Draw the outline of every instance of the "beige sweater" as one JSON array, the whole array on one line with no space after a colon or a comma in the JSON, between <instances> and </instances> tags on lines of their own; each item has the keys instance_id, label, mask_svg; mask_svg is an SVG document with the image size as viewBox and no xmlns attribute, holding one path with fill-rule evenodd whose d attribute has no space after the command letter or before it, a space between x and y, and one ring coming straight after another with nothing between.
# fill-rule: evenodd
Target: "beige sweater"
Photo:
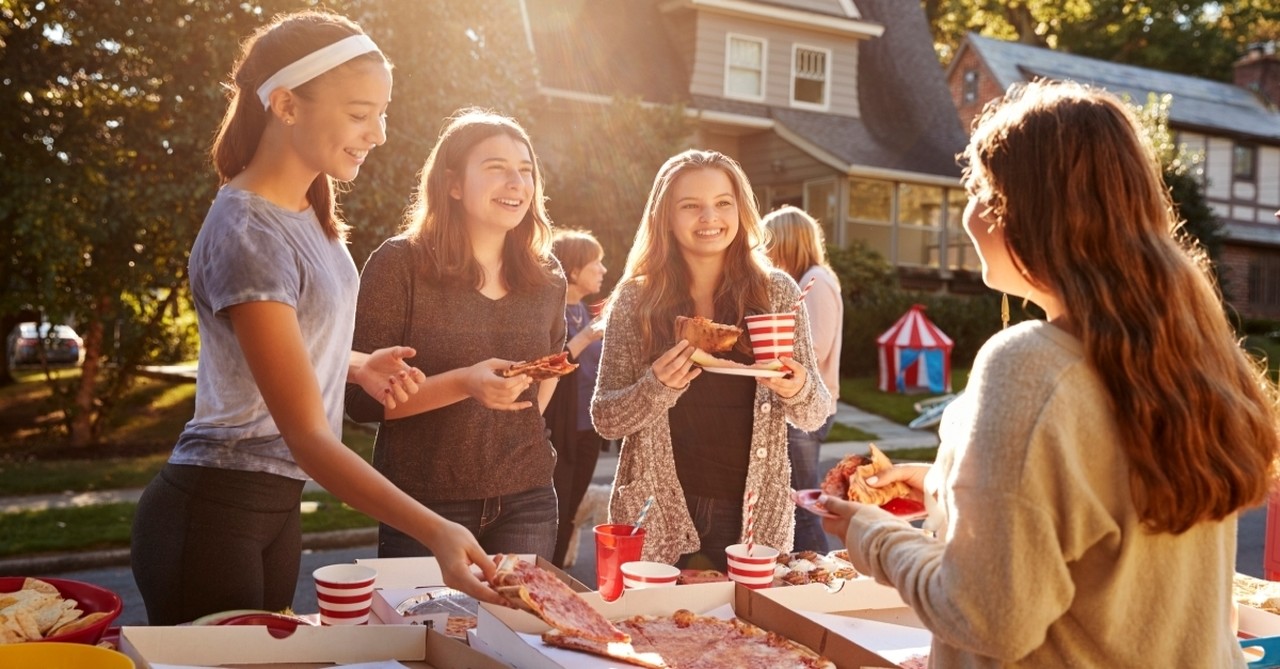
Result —
<instances>
[{"instance_id":1,"label":"beige sweater","mask_svg":"<svg viewBox=\"0 0 1280 669\"><path fill-rule=\"evenodd\" d=\"M1236 547L1236 517L1197 525L1181 535L1151 534L1142 528L1130 496L1127 461L1118 444L1117 421L1098 375L1084 359L1081 342L1056 327L1042 322L1026 322L994 336L978 354L967 388L943 415L940 456L925 481L935 506L926 525L938 534L934 539L872 507L862 507L853 517L846 539L857 568L896 588L934 634L931 667L1243 667L1243 661L1229 624L1229 608Z\"/></svg>"},{"instance_id":2,"label":"beige sweater","mask_svg":"<svg viewBox=\"0 0 1280 669\"><path fill-rule=\"evenodd\" d=\"M618 287L617 296L608 313L597 385L590 409L596 431L606 439L623 439L610 502L610 522L633 523L647 497L654 494L655 502L645 521L646 537L642 559L673 563L683 554L698 551L700 544L676 473L667 413L685 390L668 388L657 379L650 367L653 361L643 355L635 285L625 284ZM816 371L806 312L801 308L797 321L794 358L808 369L806 382L794 397L784 400L762 385L756 389L753 429L746 487L759 495L754 518L755 542L789 552L792 546L795 508L789 498L790 466L787 450L786 421L803 430L816 430L826 420L831 399ZM775 270L770 273L769 293L773 310L791 310L800 294L797 285L786 273Z\"/></svg>"}]
</instances>

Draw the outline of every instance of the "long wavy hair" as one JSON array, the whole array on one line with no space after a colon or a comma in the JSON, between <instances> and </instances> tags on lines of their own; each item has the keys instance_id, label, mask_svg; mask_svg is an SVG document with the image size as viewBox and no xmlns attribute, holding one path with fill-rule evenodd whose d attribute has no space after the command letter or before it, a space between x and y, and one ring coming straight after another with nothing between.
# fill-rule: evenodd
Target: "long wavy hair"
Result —
<instances>
[{"instance_id":1,"label":"long wavy hair","mask_svg":"<svg viewBox=\"0 0 1280 669\"><path fill-rule=\"evenodd\" d=\"M279 16L258 30L245 41L225 87L229 94L228 107L218 129L210 151L212 162L222 186L246 169L258 146L271 114L261 103L256 92L258 87L279 70L309 54L351 36L365 34L359 25L343 16L321 11L302 11ZM349 228L341 217L336 200L337 182L321 172L308 188L306 196L327 236L332 239L346 239ZM380 51L373 51L357 57L291 90L303 99L333 71L359 63L391 64Z\"/></svg>"},{"instance_id":2,"label":"long wavy hair","mask_svg":"<svg viewBox=\"0 0 1280 669\"><path fill-rule=\"evenodd\" d=\"M468 157L476 145L496 135L505 135L525 144L533 161L533 197L528 211L520 223L506 234L503 251L502 280L511 291L531 290L551 282L551 224L546 212L543 178L540 165L526 131L513 119L498 113L477 108L465 108L457 111L448 119L419 176L419 183L402 228L421 259L420 270L431 280L479 287L483 280L483 271L473 254L465 223L465 214L462 203L449 197L450 182L457 175L465 175Z\"/></svg>"},{"instance_id":3,"label":"long wavy hair","mask_svg":"<svg viewBox=\"0 0 1280 669\"><path fill-rule=\"evenodd\" d=\"M674 324L676 315L693 315L694 307L690 289L692 278L689 268L674 238L671 221L674 215L673 184L686 172L701 169L718 169L728 176L733 186L739 214L739 231L727 249L724 270L714 294L715 321L738 325L747 314L771 312L768 288L768 261L759 249L767 238L747 175L735 160L717 151L687 150L668 159L656 175L620 284L631 282L637 286L639 297L636 313L641 314L642 347L648 357L655 358L675 343ZM745 337L738 343L743 352L750 352Z\"/></svg>"},{"instance_id":4,"label":"long wavy hair","mask_svg":"<svg viewBox=\"0 0 1280 669\"><path fill-rule=\"evenodd\" d=\"M798 282L814 266L821 266L834 277L834 273L827 260L822 228L815 219L802 209L791 205L786 205L764 216L762 222L769 234L767 254L774 266L786 272Z\"/></svg>"},{"instance_id":5,"label":"long wavy hair","mask_svg":"<svg viewBox=\"0 0 1280 669\"><path fill-rule=\"evenodd\" d=\"M1201 521L1218 520L1265 499L1273 479L1280 442L1277 431L1276 390L1259 365L1242 350L1224 312L1221 295L1208 270L1208 256L1183 230L1155 158L1128 106L1107 92L1071 83L1032 82L986 108L964 153L966 187L1003 231L1010 255L1033 283L1058 293L1082 337L1087 357L1107 388L1130 466L1131 496L1145 525L1153 531L1179 534Z\"/></svg>"}]
</instances>

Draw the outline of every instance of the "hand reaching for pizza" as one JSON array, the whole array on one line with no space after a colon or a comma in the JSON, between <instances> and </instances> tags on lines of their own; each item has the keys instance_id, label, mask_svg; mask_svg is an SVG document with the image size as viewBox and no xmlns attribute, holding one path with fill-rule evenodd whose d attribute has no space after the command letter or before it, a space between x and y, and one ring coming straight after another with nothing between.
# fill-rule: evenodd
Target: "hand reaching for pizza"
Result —
<instances>
[{"instance_id":1,"label":"hand reaching for pizza","mask_svg":"<svg viewBox=\"0 0 1280 669\"><path fill-rule=\"evenodd\" d=\"M391 410L408 400L410 396L418 391L420 383L425 382L425 376L422 371L408 364L403 360L416 356L415 349L405 346L394 346L376 350L368 354L352 352L348 375L349 379L358 382L364 391L384 405L387 410Z\"/></svg>"},{"instance_id":2,"label":"hand reaching for pizza","mask_svg":"<svg viewBox=\"0 0 1280 669\"><path fill-rule=\"evenodd\" d=\"M496 573L496 565L480 546L471 532L462 525L440 518L439 526L434 527L424 543L430 548L440 567L445 585L481 601L506 606L506 600L489 585ZM480 569L479 577L472 569L472 564Z\"/></svg>"},{"instance_id":3,"label":"hand reaching for pizza","mask_svg":"<svg viewBox=\"0 0 1280 669\"><path fill-rule=\"evenodd\" d=\"M784 377L762 378L756 379L759 383L771 389L782 398L787 399L794 397L803 387L807 376L807 372L803 365L797 362L791 357L783 357L778 360L791 372Z\"/></svg>"},{"instance_id":4,"label":"hand reaching for pizza","mask_svg":"<svg viewBox=\"0 0 1280 669\"><path fill-rule=\"evenodd\" d=\"M685 340L681 340L657 358L650 367L659 381L668 388L679 389L687 387L691 380L701 374L701 368L694 366L690 359L696 349Z\"/></svg>"},{"instance_id":5,"label":"hand reaching for pizza","mask_svg":"<svg viewBox=\"0 0 1280 669\"><path fill-rule=\"evenodd\" d=\"M510 377L500 376L501 371L509 368L514 363L506 360L492 358L470 366L465 377L465 385L467 394L487 408L498 410L523 410L532 406L532 401L518 401L519 397L534 381L527 375L518 375Z\"/></svg>"}]
</instances>

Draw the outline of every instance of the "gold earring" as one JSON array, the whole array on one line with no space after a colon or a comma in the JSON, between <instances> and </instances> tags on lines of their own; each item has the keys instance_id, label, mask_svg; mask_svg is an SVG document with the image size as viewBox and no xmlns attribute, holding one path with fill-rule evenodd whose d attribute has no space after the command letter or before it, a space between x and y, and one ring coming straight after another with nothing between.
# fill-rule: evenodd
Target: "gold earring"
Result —
<instances>
[{"instance_id":1,"label":"gold earring","mask_svg":"<svg viewBox=\"0 0 1280 669\"><path fill-rule=\"evenodd\" d=\"M1010 319L1010 313L1008 295L1002 292L1001 301L1001 316L1002 330L1008 327Z\"/></svg>"}]
</instances>

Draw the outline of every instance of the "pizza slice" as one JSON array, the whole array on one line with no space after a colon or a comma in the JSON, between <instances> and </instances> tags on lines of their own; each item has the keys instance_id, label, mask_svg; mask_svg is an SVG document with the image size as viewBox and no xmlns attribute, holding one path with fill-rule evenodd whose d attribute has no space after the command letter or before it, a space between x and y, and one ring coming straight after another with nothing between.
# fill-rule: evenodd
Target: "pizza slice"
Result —
<instances>
[{"instance_id":1,"label":"pizza slice","mask_svg":"<svg viewBox=\"0 0 1280 669\"><path fill-rule=\"evenodd\" d=\"M829 495L862 503L880 506L894 499L910 497L911 489L905 482L897 481L885 487L873 487L866 483L866 479L889 469L894 465L873 443L870 447L869 457L853 454L846 456L829 471L821 487L823 491Z\"/></svg>"},{"instance_id":2,"label":"pizza slice","mask_svg":"<svg viewBox=\"0 0 1280 669\"><path fill-rule=\"evenodd\" d=\"M710 354L727 352L733 349L742 333L742 329L736 326L721 324L700 316L689 317L677 315L675 323L675 338L687 340L690 345Z\"/></svg>"},{"instance_id":3,"label":"pizza slice","mask_svg":"<svg viewBox=\"0 0 1280 669\"><path fill-rule=\"evenodd\" d=\"M733 632L709 648L703 649L699 660L682 665L680 669L711 669L719 667L730 667L784 669L836 669L835 664L803 645L776 633L766 630L740 619L735 618L727 623L733 627Z\"/></svg>"},{"instance_id":4,"label":"pizza slice","mask_svg":"<svg viewBox=\"0 0 1280 669\"><path fill-rule=\"evenodd\" d=\"M577 369L579 365L568 361L568 351L562 351L530 361L514 363L505 369L499 370L495 373L507 379L525 373L535 381L541 381L566 375Z\"/></svg>"},{"instance_id":5,"label":"pizza slice","mask_svg":"<svg viewBox=\"0 0 1280 669\"><path fill-rule=\"evenodd\" d=\"M585 639L603 642L630 642L629 636L617 628L562 581L548 571L512 555L506 555L500 562L492 584L497 591L517 606L530 611L552 627Z\"/></svg>"}]
</instances>

